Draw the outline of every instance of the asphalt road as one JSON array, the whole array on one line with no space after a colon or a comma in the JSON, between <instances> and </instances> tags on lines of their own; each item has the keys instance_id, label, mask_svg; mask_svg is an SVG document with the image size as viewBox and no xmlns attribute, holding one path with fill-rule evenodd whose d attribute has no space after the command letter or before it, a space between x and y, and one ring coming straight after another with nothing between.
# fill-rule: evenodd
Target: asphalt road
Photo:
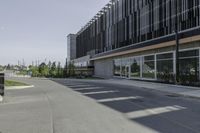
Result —
<instances>
[{"instance_id":1,"label":"asphalt road","mask_svg":"<svg viewBox=\"0 0 200 133\"><path fill-rule=\"evenodd\" d=\"M19 80L33 85L36 87L19 90L7 90L4 102L0 104L0 132L3 133L154 133L158 132L163 133L200 133L200 100L197 99L185 98L178 96L137 87L104 83L104 80L63 80L29 79L17 79Z\"/></svg>"}]
</instances>

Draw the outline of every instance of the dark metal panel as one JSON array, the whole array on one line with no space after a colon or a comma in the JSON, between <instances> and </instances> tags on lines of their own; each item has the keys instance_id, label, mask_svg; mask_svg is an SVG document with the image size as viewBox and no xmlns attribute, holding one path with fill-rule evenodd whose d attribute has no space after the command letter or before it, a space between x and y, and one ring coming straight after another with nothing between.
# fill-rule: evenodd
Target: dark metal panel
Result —
<instances>
[{"instance_id":1,"label":"dark metal panel","mask_svg":"<svg viewBox=\"0 0 200 133\"><path fill-rule=\"evenodd\" d=\"M98 14L88 27L78 34L77 39L77 57L81 57L87 55L91 51L97 51L94 53L98 54L106 52L113 52L113 50L127 46L132 47L134 43L134 47L141 47L148 42L153 42L156 40L160 40L159 37L164 37L173 34L175 30L175 3L177 0L118 0L112 2L113 3L106 7L100 12ZM200 26L200 0L178 0L178 28L179 32ZM198 34L198 31L194 31L194 33L190 33L186 32L180 35L182 37L188 36L188 34ZM154 41L151 40L154 39Z\"/></svg>"}]
</instances>

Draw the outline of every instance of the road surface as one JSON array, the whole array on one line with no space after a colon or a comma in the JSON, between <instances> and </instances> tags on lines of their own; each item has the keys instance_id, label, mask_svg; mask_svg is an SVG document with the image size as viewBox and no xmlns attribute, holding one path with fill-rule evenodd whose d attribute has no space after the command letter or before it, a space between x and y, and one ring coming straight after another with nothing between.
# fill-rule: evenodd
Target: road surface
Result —
<instances>
[{"instance_id":1,"label":"road surface","mask_svg":"<svg viewBox=\"0 0 200 133\"><path fill-rule=\"evenodd\" d=\"M197 99L185 98L178 96L137 87L108 83L104 83L104 80L69 80L59 79L55 80L39 79L17 79L19 80L33 85L36 87L19 90L7 90L4 102L0 104L0 132L5 133L200 133L200 100Z\"/></svg>"}]
</instances>

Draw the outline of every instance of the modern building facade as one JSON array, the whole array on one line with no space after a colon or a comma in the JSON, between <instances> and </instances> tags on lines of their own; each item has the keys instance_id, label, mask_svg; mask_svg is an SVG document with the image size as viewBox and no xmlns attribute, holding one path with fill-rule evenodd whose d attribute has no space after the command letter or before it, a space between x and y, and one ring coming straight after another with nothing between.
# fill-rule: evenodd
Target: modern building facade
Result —
<instances>
[{"instance_id":1,"label":"modern building facade","mask_svg":"<svg viewBox=\"0 0 200 133\"><path fill-rule=\"evenodd\" d=\"M90 76L94 75L94 67L93 62L90 61L91 57L92 56L88 55L82 57L76 58L77 56L77 42L76 44L77 35L75 34L69 34L67 37L67 59L69 64L73 64L72 63L77 67L73 68L75 69L75 74L77 75L81 75Z\"/></svg>"},{"instance_id":2,"label":"modern building facade","mask_svg":"<svg viewBox=\"0 0 200 133\"><path fill-rule=\"evenodd\" d=\"M117 77L133 79L155 80L165 82L174 82L177 73L176 64L179 63L179 74L180 82L187 84L200 84L200 66L199 68L200 60L200 0L111 0L102 10L98 12L96 16L82 29L76 34L76 57L79 58L86 56L91 56L90 60L94 65L94 75L102 77ZM176 55L176 50L177 42L179 42L179 51ZM177 54L179 55L176 61Z\"/></svg>"}]
</instances>

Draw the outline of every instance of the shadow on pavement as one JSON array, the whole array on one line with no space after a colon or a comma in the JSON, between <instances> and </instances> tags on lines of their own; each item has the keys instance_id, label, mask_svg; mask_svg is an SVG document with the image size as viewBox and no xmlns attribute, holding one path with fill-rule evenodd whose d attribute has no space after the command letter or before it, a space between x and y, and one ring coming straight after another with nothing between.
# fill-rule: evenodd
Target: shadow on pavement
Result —
<instances>
[{"instance_id":1,"label":"shadow on pavement","mask_svg":"<svg viewBox=\"0 0 200 133\"><path fill-rule=\"evenodd\" d=\"M166 95L159 93L145 91L141 88L134 88L129 86L111 85L100 83L87 82L83 82L63 80L53 80L53 81L68 87L74 91L78 92L83 95L89 97L93 99L99 103L124 114L128 119L150 128L162 133L191 133L200 132L200 103L193 102L188 100L186 100L180 97L170 97Z\"/></svg>"}]
</instances>

